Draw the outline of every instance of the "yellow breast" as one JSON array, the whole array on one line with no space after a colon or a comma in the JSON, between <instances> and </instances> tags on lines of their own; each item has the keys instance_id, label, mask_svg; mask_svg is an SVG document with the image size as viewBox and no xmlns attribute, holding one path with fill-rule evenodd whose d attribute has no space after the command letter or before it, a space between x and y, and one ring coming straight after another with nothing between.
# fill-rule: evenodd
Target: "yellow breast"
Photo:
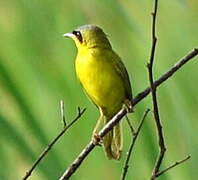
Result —
<instances>
[{"instance_id":1,"label":"yellow breast","mask_svg":"<svg viewBox=\"0 0 198 180\"><path fill-rule=\"evenodd\" d=\"M102 108L106 110L109 114L113 114L117 112L122 106L123 102L125 98L125 92L122 80L111 62L113 62L108 58L114 58L111 54L113 53L108 51L110 50L106 50L100 51L102 50L94 48L92 49L83 49L79 51L76 59L76 70L77 76L79 79L86 92L91 99L97 106Z\"/></svg>"}]
</instances>

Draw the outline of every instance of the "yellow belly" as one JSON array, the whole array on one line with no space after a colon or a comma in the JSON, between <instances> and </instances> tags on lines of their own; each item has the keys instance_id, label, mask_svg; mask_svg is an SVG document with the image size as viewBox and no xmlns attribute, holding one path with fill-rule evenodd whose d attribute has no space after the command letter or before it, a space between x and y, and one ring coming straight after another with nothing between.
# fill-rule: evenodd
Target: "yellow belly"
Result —
<instances>
[{"instance_id":1,"label":"yellow belly","mask_svg":"<svg viewBox=\"0 0 198 180\"><path fill-rule=\"evenodd\" d=\"M79 53L76 60L76 72L79 79L84 88L88 95L95 104L99 107L106 110L109 115L114 115L122 106L123 102L125 98L125 92L123 82L121 78L117 72L114 68L113 64L107 59L110 58L107 53L102 53L104 54L99 53L95 53L93 57L90 52L84 51L83 52L79 52Z\"/></svg>"}]
</instances>

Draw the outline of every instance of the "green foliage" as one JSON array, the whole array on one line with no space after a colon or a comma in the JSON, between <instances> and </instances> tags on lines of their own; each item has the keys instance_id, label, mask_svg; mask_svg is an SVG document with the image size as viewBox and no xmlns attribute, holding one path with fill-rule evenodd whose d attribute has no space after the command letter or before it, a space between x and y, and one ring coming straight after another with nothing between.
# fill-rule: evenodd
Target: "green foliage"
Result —
<instances>
[{"instance_id":1,"label":"green foliage","mask_svg":"<svg viewBox=\"0 0 198 180\"><path fill-rule=\"evenodd\" d=\"M90 0L58 1L53 0L39 1L6 0L1 2L0 11L0 95L0 141L1 145L0 152L0 179L20 179L46 145L62 128L59 109L59 102L62 98L65 102L67 122L75 116L77 106L87 107L87 111L81 119L69 131L53 149L32 174L31 180L52 180L57 179L90 139L92 131L98 117L98 113L95 107L88 101L76 79L74 68L74 62L76 51L74 44L71 40L63 38L63 34L82 24L96 24L102 27L109 37L115 49L125 62L131 78L134 94L136 94L148 86L148 74L145 66L148 60L151 46L151 15L153 1L140 1L130 0L120 1L107 0L94 1ZM194 60L176 73L176 75L161 86L158 91L160 110L168 150L163 165L165 167L189 154L193 155L190 161L170 171L158 179L162 180L175 179L184 180L188 179L193 180L197 179L198 144L197 137L198 98L197 91L197 74L198 62ZM194 0L168 1L159 1L159 12L157 20L157 34L159 38L157 46L156 62L154 69L156 78L158 77L189 51L198 45L197 30L198 2ZM151 173L158 150L155 128L152 115L149 115L145 123L134 151L127 179L148 179ZM110 179L114 180L119 179L125 157L130 141L130 130L124 121L125 138L123 158L118 162L108 161L100 147L96 148L77 172L72 179L88 180ZM148 97L136 106L135 111L130 117L134 124L138 124L144 110L151 106L151 99Z\"/></svg>"}]
</instances>

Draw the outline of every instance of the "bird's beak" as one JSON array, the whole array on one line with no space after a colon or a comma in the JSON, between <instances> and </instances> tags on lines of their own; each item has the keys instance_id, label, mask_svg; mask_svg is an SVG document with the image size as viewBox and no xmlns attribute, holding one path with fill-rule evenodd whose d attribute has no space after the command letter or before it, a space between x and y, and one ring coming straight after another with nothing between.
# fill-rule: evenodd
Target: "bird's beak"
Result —
<instances>
[{"instance_id":1,"label":"bird's beak","mask_svg":"<svg viewBox=\"0 0 198 180\"><path fill-rule=\"evenodd\" d=\"M72 33L66 33L62 36L72 38L76 36Z\"/></svg>"}]
</instances>

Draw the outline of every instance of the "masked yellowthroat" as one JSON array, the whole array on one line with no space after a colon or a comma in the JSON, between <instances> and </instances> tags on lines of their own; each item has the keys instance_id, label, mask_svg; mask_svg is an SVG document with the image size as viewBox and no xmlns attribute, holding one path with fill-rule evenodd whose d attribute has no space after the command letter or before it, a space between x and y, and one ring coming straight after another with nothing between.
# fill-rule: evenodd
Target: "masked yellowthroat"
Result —
<instances>
[{"instance_id":1,"label":"masked yellowthroat","mask_svg":"<svg viewBox=\"0 0 198 180\"><path fill-rule=\"evenodd\" d=\"M126 69L120 57L114 52L108 39L106 35L100 27L93 25L84 25L74 30L72 33L63 34L65 37L69 37L73 39L77 47L78 51L75 63L76 74L87 94L95 105L97 106L100 112L100 116L98 120L95 128L93 132L93 135L97 134L102 127L122 108L124 103L129 110L133 109L132 108L132 92L128 74ZM120 159L123 144L122 131L121 124L119 123L103 139L103 143L106 154L109 159Z\"/></svg>"}]
</instances>

